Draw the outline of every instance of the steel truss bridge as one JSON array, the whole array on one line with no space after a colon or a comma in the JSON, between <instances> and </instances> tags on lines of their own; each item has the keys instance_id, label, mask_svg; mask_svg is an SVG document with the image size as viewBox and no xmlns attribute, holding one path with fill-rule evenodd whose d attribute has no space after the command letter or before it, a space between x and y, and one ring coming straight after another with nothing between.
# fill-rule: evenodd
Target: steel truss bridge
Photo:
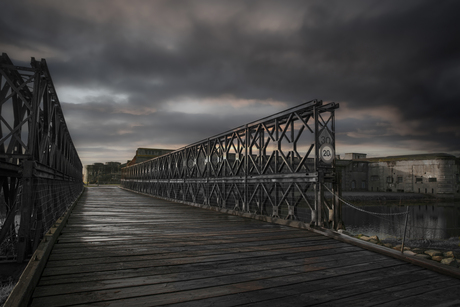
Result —
<instances>
[{"instance_id":1,"label":"steel truss bridge","mask_svg":"<svg viewBox=\"0 0 460 307\"><path fill-rule=\"evenodd\" d=\"M153 195L157 197L193 205L220 208L291 220L298 220L313 226L340 228L342 224L340 204L336 196L324 197L325 185L336 195L340 193L335 170L335 110L340 106L334 103L324 104L316 99L298 106L195 143L158 158L122 169L122 186L127 189ZM21 262L36 248L43 235L69 207L83 190L82 166L66 125L63 113L45 60L37 61L32 58L30 67L15 66L6 54L2 54L0 61L0 181L0 214L7 216L2 222L0 237L1 254L5 257L12 257Z\"/></svg>"},{"instance_id":2,"label":"steel truss bridge","mask_svg":"<svg viewBox=\"0 0 460 307\"><path fill-rule=\"evenodd\" d=\"M184 147L171 153L148 161L124 168L122 172L122 186L127 189L178 202L207 207L213 207L245 212L276 218L299 220L311 225L338 229L342 226L338 196L324 197L325 185L336 195L340 193L335 170L335 110L340 106L335 103L323 104L322 101L314 100L298 106Z\"/></svg>"},{"instance_id":3,"label":"steel truss bridge","mask_svg":"<svg viewBox=\"0 0 460 307\"><path fill-rule=\"evenodd\" d=\"M73 305L135 306L180 304L185 305L249 305L265 306L269 303L286 306L309 305L358 306L369 303L400 306L449 305L459 301L460 285L460 270L331 231L306 227L294 219L313 226L340 228L339 185L335 169L335 114L338 104L314 100L190 145L169 154L123 169L122 185L126 189L155 196L146 197L113 187L90 188L77 203L83 189L82 166L70 136L45 60L37 61L32 57L31 67L15 66L4 53L0 58L0 218L0 256L7 257L10 251L20 263L35 251L4 306L66 306ZM213 210L201 210L178 202L240 215L231 218ZM254 214L277 223L266 223L243 218ZM425 268L447 275L442 276ZM288 229L282 225L297 226Z\"/></svg>"},{"instance_id":4,"label":"steel truss bridge","mask_svg":"<svg viewBox=\"0 0 460 307\"><path fill-rule=\"evenodd\" d=\"M37 61L32 57L30 67L15 66L4 52L0 58L0 210L6 217L0 230L0 250L3 257L12 257L21 262L36 248L43 235L76 199L83 189L82 172L82 165L67 128L63 113L45 60Z\"/></svg>"}]
</instances>

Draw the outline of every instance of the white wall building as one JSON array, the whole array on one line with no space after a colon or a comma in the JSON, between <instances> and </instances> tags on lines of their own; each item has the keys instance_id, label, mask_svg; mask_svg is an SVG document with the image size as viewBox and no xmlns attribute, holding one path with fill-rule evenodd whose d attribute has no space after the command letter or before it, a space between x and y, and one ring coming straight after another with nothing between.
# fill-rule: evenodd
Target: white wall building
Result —
<instances>
[{"instance_id":1,"label":"white wall building","mask_svg":"<svg viewBox=\"0 0 460 307\"><path fill-rule=\"evenodd\" d=\"M365 154L345 154L345 158L352 158L349 160L338 160L337 165L342 167L342 190L347 191L357 190L396 192L409 192L429 194L434 194L438 196L460 196L460 158L448 154L438 153L436 154L410 155L402 156L393 156L377 158L366 158Z\"/></svg>"}]
</instances>

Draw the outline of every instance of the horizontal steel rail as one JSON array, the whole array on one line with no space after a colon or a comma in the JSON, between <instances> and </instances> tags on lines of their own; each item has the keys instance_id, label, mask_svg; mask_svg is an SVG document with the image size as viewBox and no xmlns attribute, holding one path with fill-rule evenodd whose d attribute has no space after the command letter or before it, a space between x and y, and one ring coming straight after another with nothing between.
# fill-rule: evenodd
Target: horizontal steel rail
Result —
<instances>
[{"instance_id":1,"label":"horizontal steel rail","mask_svg":"<svg viewBox=\"0 0 460 307\"><path fill-rule=\"evenodd\" d=\"M7 54L3 53L0 59L0 216L5 216L0 233L0 257L12 257L21 262L34 250L42 236L65 211L83 189L82 174L82 165L69 133L61 107L45 60L37 61L32 57L31 67L14 66Z\"/></svg>"},{"instance_id":2,"label":"horizontal steel rail","mask_svg":"<svg viewBox=\"0 0 460 307\"><path fill-rule=\"evenodd\" d=\"M334 183L335 129L334 111L340 106L335 103L323 104L322 101L314 100L298 106L189 145L163 156L131 166L122 169L122 186L128 189L179 202L224 208L288 219L298 219L315 224L333 223L326 214L322 214L324 199L317 200L322 190L321 185L326 182ZM320 150L325 143L329 144L324 152L333 157L323 157ZM325 206L330 210L334 210L333 205Z\"/></svg>"}]
</instances>

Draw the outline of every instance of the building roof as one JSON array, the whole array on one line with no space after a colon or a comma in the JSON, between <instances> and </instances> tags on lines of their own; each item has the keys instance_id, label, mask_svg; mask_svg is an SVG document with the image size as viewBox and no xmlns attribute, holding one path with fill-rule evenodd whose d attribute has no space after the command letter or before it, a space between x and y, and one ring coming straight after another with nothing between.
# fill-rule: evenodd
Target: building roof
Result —
<instances>
[{"instance_id":1,"label":"building roof","mask_svg":"<svg viewBox=\"0 0 460 307\"><path fill-rule=\"evenodd\" d=\"M130 166L139 163L152 159L156 158L163 155L175 151L171 149L150 148L137 148L136 153L132 160L128 161L126 166ZM155 154L147 153L153 151L158 152ZM146 153L141 154L141 151L148 152Z\"/></svg>"},{"instance_id":2,"label":"building roof","mask_svg":"<svg viewBox=\"0 0 460 307\"><path fill-rule=\"evenodd\" d=\"M452 155L444 153L430 153L428 154L405 155L396 156L378 157L373 158L357 159L355 159L361 161L376 162L383 162L398 161L421 160L444 160L459 159Z\"/></svg>"}]
</instances>

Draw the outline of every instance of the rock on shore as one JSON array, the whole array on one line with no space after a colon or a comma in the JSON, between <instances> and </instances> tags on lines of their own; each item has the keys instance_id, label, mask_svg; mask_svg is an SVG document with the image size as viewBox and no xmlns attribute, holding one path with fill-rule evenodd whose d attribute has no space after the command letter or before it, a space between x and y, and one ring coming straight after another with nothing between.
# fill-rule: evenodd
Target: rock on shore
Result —
<instances>
[{"instance_id":1,"label":"rock on shore","mask_svg":"<svg viewBox=\"0 0 460 307\"><path fill-rule=\"evenodd\" d=\"M444 251L432 249L427 249L416 247L412 249L406 245L404 248L404 254L425 259L436 261L447 266L456 268L460 267L460 258L460 253L453 251ZM389 243L382 243L378 237L379 236L369 236L362 234L354 236L354 237L362 240L368 242L381 245L401 252L401 244L394 245Z\"/></svg>"}]
</instances>

